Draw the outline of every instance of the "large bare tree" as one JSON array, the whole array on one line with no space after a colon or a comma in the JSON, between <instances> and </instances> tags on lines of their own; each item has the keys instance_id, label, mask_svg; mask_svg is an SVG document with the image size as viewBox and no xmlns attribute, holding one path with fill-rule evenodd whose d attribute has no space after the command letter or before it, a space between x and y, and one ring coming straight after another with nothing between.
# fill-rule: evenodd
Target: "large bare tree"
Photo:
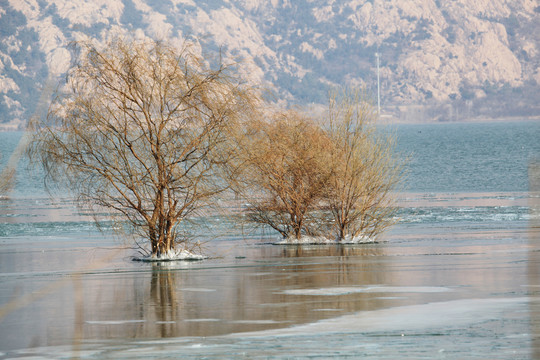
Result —
<instances>
[{"instance_id":1,"label":"large bare tree","mask_svg":"<svg viewBox=\"0 0 540 360\"><path fill-rule=\"evenodd\" d=\"M190 243L179 235L179 224L224 190L228 182L216 180L226 168L222 167L235 153L229 141L229 130L250 113L258 97L233 70L235 66L226 64L218 57L213 61L218 65L212 66L188 44L179 48L163 42L117 39L100 48L91 42L76 43L74 47L78 54L77 61L68 73L65 85L60 88L51 104L46 122L34 123L34 139L30 148L30 154L34 160L41 161L51 178L66 181L82 204L108 209L135 233L150 241L152 255L159 257L178 247L181 242L184 249Z\"/></svg>"}]
</instances>

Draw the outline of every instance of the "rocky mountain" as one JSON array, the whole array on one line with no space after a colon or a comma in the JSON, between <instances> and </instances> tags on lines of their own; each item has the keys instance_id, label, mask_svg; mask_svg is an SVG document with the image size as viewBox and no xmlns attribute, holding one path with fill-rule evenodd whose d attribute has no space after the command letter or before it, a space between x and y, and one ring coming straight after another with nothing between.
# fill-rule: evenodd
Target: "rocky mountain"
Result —
<instances>
[{"instance_id":1,"label":"rocky mountain","mask_svg":"<svg viewBox=\"0 0 540 360\"><path fill-rule=\"evenodd\" d=\"M324 103L329 89L335 86L364 86L375 94L377 87L377 54L380 60L379 71L382 109L384 114L403 120L452 120L475 117L540 116L540 4L535 0L205 0L0 0L0 122L7 126L23 126L27 119L42 108L59 78L69 67L71 59L69 45L71 41L92 38L102 41L115 34L129 33L134 36L177 41L186 38L198 39L206 48L221 49L225 54L242 60L242 68L246 75L273 88L279 101L298 104Z\"/></svg>"}]
</instances>

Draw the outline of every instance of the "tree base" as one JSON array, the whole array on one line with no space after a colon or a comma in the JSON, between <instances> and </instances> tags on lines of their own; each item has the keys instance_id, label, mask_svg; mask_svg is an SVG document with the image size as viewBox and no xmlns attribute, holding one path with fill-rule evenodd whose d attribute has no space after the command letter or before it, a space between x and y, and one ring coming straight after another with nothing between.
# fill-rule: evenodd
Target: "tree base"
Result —
<instances>
[{"instance_id":1,"label":"tree base","mask_svg":"<svg viewBox=\"0 0 540 360\"><path fill-rule=\"evenodd\" d=\"M292 237L286 238L281 240L274 243L276 245L331 245L342 244L346 245L357 244L367 244L376 243L375 239L365 236L358 236L354 237L350 236L345 236L342 240L331 239L321 236L303 236L299 239Z\"/></svg>"},{"instance_id":2,"label":"tree base","mask_svg":"<svg viewBox=\"0 0 540 360\"><path fill-rule=\"evenodd\" d=\"M203 260L209 258L203 255L193 253L187 250L183 249L184 250L170 250L169 252L160 254L160 257L153 253L152 255L135 258L133 259L134 261L149 262L178 261L198 261Z\"/></svg>"}]
</instances>

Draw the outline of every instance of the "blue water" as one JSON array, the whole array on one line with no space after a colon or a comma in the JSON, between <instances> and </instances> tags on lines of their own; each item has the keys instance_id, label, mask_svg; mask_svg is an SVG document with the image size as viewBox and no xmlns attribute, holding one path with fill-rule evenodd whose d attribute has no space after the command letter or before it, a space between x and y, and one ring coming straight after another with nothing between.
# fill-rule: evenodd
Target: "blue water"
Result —
<instances>
[{"instance_id":1,"label":"blue water","mask_svg":"<svg viewBox=\"0 0 540 360\"><path fill-rule=\"evenodd\" d=\"M527 169L530 162L540 159L540 122L521 122L484 123L413 124L398 125L394 127L397 138L397 152L404 158L408 158L406 169L407 173L405 191L416 192L505 192L528 191L528 176ZM15 192L16 197L35 197L47 194L43 185L43 174L38 168L25 168L26 161L22 161L19 167ZM21 139L23 132L0 132L0 170L5 166L13 150Z\"/></svg>"},{"instance_id":2,"label":"blue water","mask_svg":"<svg viewBox=\"0 0 540 360\"><path fill-rule=\"evenodd\" d=\"M540 122L504 122L500 123L458 123L419 125L401 125L397 127L398 151L405 156L411 156L407 166L408 175L406 189L415 192L505 192L528 191L528 167L531 161L540 160Z\"/></svg>"}]
</instances>

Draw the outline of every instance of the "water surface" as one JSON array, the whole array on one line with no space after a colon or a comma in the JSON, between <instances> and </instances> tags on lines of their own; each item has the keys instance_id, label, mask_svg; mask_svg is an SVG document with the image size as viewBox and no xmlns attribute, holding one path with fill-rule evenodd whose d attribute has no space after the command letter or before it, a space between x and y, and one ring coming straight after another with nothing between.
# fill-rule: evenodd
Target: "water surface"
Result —
<instances>
[{"instance_id":1,"label":"water surface","mask_svg":"<svg viewBox=\"0 0 540 360\"><path fill-rule=\"evenodd\" d=\"M402 220L380 243L357 246L276 246L267 244L277 236L269 232L245 235L229 226L227 219L213 216L204 220L209 225L202 236L211 259L200 262L148 264L130 261L136 251L107 232L99 233L88 215L79 214L65 191L51 201L43 186L41 173L20 166L13 191L0 199L0 358L166 358L313 358L344 357L390 359L398 357L421 358L540 359L540 222L538 193L529 191L528 167L539 155L540 123L523 122L508 124L403 125L396 128L400 151L410 154L408 189L400 198ZM0 132L1 166L5 165L21 134Z\"/></svg>"}]
</instances>

